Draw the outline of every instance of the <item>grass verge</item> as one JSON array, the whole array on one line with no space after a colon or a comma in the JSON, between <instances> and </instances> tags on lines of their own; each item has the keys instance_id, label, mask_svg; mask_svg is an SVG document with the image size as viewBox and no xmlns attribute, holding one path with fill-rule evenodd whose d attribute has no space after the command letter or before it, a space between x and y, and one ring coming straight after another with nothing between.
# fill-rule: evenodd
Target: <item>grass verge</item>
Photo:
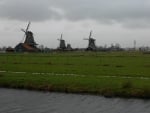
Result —
<instances>
[{"instance_id":1,"label":"grass verge","mask_svg":"<svg viewBox=\"0 0 150 113\"><path fill-rule=\"evenodd\" d=\"M91 76L71 76L63 75L65 76L59 75L39 75L25 74L21 74L23 75L10 73L9 74L3 73L3 76L1 73L0 78L0 87L10 88L25 89L33 90L52 91L58 92L73 93L92 94L98 95L102 95L106 97L115 97L134 98L150 98L150 80L148 79L143 80L139 79L129 78L128 79L118 78L111 77L107 78Z\"/></svg>"}]
</instances>

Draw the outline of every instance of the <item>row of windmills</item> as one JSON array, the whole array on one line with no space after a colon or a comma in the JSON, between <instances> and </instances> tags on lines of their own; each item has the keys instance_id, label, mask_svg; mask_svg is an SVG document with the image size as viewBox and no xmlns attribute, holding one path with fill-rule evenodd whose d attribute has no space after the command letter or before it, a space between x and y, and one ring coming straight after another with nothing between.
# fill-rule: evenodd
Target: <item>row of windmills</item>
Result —
<instances>
[{"instance_id":1,"label":"row of windmills","mask_svg":"<svg viewBox=\"0 0 150 113\"><path fill-rule=\"evenodd\" d=\"M39 45L35 42L33 34L30 30L29 32L29 28L31 23L29 22L26 28L27 29L21 29L21 32L22 30L25 34L24 35L25 40L24 38L24 42L22 42L16 45L17 46L13 49L17 52L37 52L41 50L37 48L37 45ZM57 50L73 50L71 46L71 44L67 44L67 46L64 39L63 40L63 36L62 33L59 39L58 38L59 42L59 48L58 46ZM97 48L95 44L95 40L96 39L92 38L92 32L91 30L89 37L83 40L88 40L88 48L87 46L86 50L96 50Z\"/></svg>"},{"instance_id":2,"label":"row of windmills","mask_svg":"<svg viewBox=\"0 0 150 113\"><path fill-rule=\"evenodd\" d=\"M95 40L96 39L92 38L92 31L90 31L90 33L89 38L85 38L84 40L88 40L88 48L87 46L86 50L96 50L97 48L95 44ZM60 39L57 39L60 41L58 49L61 50L72 50L71 44L67 44L67 45L66 47L65 40L61 37L63 36L62 33Z\"/></svg>"}]
</instances>

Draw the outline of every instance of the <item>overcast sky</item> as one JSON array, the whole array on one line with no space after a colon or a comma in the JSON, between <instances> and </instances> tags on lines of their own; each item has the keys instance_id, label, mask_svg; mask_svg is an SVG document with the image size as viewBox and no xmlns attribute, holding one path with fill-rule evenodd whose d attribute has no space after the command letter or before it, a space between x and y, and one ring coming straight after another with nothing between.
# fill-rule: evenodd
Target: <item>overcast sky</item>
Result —
<instances>
[{"instance_id":1,"label":"overcast sky","mask_svg":"<svg viewBox=\"0 0 150 113\"><path fill-rule=\"evenodd\" d=\"M19 29L24 28L25 30L29 20L31 23L29 30L33 32L35 40L39 45L43 45L52 48L58 47L58 39L63 32L63 37L66 41L66 43L70 43L73 48L80 47L87 47L87 41L82 39L88 37L91 29L93 32L93 36L96 40L96 46L104 46L105 44L109 46L113 43L119 43L123 47L133 47L134 40L136 40L138 46L150 46L150 0L0 0L0 47L5 46L10 46L15 47L18 43L23 42L24 33Z\"/></svg>"}]
</instances>

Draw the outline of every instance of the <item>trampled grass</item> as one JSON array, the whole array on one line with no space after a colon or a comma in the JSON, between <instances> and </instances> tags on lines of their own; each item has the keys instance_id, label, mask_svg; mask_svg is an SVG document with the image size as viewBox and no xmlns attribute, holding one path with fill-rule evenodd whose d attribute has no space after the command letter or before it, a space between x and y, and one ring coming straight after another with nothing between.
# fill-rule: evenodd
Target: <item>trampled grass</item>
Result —
<instances>
[{"instance_id":1,"label":"trampled grass","mask_svg":"<svg viewBox=\"0 0 150 113\"><path fill-rule=\"evenodd\" d=\"M63 53L57 53L43 54L39 53L31 54L19 54L15 53L9 54L0 54L0 71L7 71L0 74L0 86L5 87L23 88L32 89L42 90L57 91L69 92L84 93L99 94L107 96L114 96L133 97L150 98L150 54L143 54L138 52L132 53L134 52L112 52L114 53L106 52L65 52ZM14 73L16 72L26 72L24 73Z\"/></svg>"}]
</instances>

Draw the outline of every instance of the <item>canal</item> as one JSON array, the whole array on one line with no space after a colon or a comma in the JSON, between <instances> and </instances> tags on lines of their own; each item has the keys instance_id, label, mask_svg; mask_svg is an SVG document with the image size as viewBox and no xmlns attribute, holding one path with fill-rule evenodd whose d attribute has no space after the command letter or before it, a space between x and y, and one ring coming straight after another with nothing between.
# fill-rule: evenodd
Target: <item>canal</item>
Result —
<instances>
[{"instance_id":1,"label":"canal","mask_svg":"<svg viewBox=\"0 0 150 113\"><path fill-rule=\"evenodd\" d=\"M43 92L34 91L22 90L0 88L0 113L150 113L150 100L135 99L131 99L111 98L107 98L99 96L88 95L72 94L59 93Z\"/></svg>"}]
</instances>

